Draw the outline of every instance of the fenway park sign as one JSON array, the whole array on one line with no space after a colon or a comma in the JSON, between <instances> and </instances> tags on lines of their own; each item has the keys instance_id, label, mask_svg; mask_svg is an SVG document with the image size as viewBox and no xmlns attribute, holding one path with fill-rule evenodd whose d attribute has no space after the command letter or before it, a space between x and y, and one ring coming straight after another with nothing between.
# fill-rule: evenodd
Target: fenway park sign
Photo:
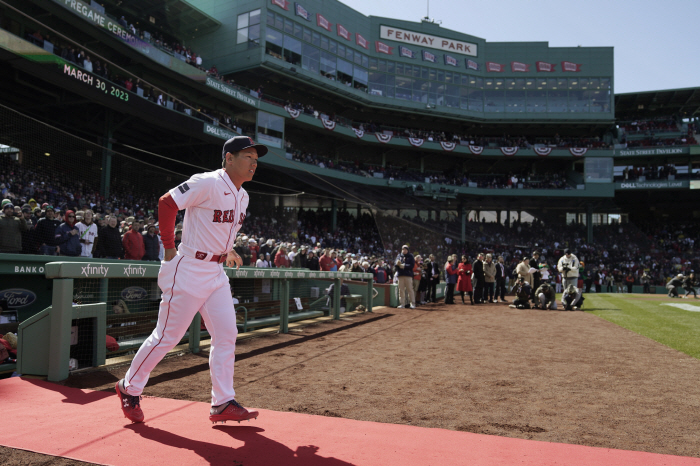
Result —
<instances>
[{"instance_id":1,"label":"fenway park sign","mask_svg":"<svg viewBox=\"0 0 700 466\"><path fill-rule=\"evenodd\" d=\"M380 28L380 38L382 39L405 43L423 47L431 48L449 52L472 56L477 56L477 44L436 36L425 34L393 27L381 25Z\"/></svg>"}]
</instances>

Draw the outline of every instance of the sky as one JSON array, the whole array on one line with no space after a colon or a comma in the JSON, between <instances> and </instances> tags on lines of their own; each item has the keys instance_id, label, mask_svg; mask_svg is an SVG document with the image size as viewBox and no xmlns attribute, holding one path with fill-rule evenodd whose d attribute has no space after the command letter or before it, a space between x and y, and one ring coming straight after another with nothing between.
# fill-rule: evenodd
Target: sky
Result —
<instances>
[{"instance_id":1,"label":"sky","mask_svg":"<svg viewBox=\"0 0 700 466\"><path fill-rule=\"evenodd\" d=\"M494 0L469 2L464 0L397 0L379 2L375 0L339 0L364 15L386 17L418 22L428 14L428 1L430 18L442 22L441 27L483 38L488 42L519 42L542 41L549 42L550 47L590 47L599 46L614 47L615 67L615 93L621 93L694 87L700 87L700 49L697 31L700 18L700 0L569 0Z\"/></svg>"}]
</instances>

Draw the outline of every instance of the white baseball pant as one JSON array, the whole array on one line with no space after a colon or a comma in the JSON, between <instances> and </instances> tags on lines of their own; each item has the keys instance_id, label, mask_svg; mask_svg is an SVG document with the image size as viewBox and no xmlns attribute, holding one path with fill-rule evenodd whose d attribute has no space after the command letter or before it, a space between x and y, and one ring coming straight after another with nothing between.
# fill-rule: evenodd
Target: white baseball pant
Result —
<instances>
[{"instance_id":1,"label":"white baseball pant","mask_svg":"<svg viewBox=\"0 0 700 466\"><path fill-rule=\"evenodd\" d=\"M147 383L151 372L167 353L178 344L190 325L198 310L204 319L211 337L211 344L209 360L212 385L212 405L217 406L235 398L233 383L236 339L237 335L236 318L228 280L221 264L196 259L179 253L170 261L161 263L158 279L162 294L157 325L153 332L140 348L126 373L124 386L129 395L140 396Z\"/></svg>"}]
</instances>

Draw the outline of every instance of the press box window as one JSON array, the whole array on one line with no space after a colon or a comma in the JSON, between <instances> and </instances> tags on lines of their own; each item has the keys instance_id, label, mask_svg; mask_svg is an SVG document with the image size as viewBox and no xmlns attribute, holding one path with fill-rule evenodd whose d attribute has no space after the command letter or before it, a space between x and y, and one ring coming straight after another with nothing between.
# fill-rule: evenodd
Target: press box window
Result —
<instances>
[{"instance_id":1,"label":"press box window","mask_svg":"<svg viewBox=\"0 0 700 466\"><path fill-rule=\"evenodd\" d=\"M237 30L237 44L247 43L252 46L259 45L260 35L260 30L261 10L257 9L249 12L238 15Z\"/></svg>"}]
</instances>

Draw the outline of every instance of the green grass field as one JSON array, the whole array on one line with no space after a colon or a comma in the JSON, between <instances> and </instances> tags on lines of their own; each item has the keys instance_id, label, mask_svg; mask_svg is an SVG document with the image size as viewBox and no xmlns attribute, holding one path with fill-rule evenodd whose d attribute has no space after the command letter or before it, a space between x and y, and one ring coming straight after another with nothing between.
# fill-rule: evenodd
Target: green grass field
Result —
<instances>
[{"instance_id":1,"label":"green grass field","mask_svg":"<svg viewBox=\"0 0 700 466\"><path fill-rule=\"evenodd\" d=\"M584 310L625 328L694 357L700 360L700 299L691 299L669 298L663 295L621 294L603 294L587 293L585 297ZM665 305L663 303L679 304L689 306L688 309L697 309L697 311L687 310Z\"/></svg>"}]
</instances>

